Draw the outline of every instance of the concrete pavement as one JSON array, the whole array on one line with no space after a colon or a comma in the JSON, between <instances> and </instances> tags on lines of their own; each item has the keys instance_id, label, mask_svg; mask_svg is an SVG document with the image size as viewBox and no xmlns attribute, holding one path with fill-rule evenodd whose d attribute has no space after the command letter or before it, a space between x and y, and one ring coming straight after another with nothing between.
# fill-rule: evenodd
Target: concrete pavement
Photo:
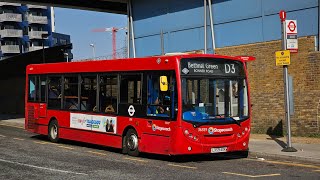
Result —
<instances>
[{"instance_id":1,"label":"concrete pavement","mask_svg":"<svg viewBox=\"0 0 320 180\"><path fill-rule=\"evenodd\" d=\"M290 161L305 161L315 163L320 163L320 138L315 138L293 137L293 141L292 146L298 150L297 152L284 152L280 151L286 146L285 138L279 138L271 137L267 135L262 135L252 134L250 139L249 146L250 151L248 156L255 158L269 158L276 159L281 158ZM24 128L24 118L17 117L12 119L6 118L0 118L0 125L4 125L11 126L19 128Z\"/></svg>"},{"instance_id":2,"label":"concrete pavement","mask_svg":"<svg viewBox=\"0 0 320 180\"><path fill-rule=\"evenodd\" d=\"M287 144L285 138L274 138L264 134L265 138L261 138L260 134L258 138L254 133L251 138L249 143L250 153L249 153L251 157L264 158L271 158L276 159L280 158L285 159L291 161L295 161L295 160L311 162L316 163L320 163L320 139L312 140L313 138L308 138L292 137L298 139L298 142L292 143L292 147L296 148L298 152L282 152L282 149L286 147ZM301 142L305 140L307 143L309 139L311 139L309 144Z\"/></svg>"}]
</instances>

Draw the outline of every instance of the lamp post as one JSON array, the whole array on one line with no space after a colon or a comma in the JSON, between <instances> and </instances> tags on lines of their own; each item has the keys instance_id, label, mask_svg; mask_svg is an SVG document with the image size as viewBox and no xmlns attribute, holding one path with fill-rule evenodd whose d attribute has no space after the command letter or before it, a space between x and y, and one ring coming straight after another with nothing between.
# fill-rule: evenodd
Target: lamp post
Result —
<instances>
[{"instance_id":1,"label":"lamp post","mask_svg":"<svg viewBox=\"0 0 320 180\"><path fill-rule=\"evenodd\" d=\"M90 45L92 48L93 54L93 58L95 58L96 57L95 52L95 45L94 44L90 44Z\"/></svg>"},{"instance_id":2,"label":"lamp post","mask_svg":"<svg viewBox=\"0 0 320 180\"><path fill-rule=\"evenodd\" d=\"M68 53L64 53L64 56L67 62L69 62L69 54Z\"/></svg>"},{"instance_id":3,"label":"lamp post","mask_svg":"<svg viewBox=\"0 0 320 180\"><path fill-rule=\"evenodd\" d=\"M45 57L44 50L44 46L45 38L46 38L50 35L46 33L42 34L41 33L42 41L42 59L44 64L45 62Z\"/></svg>"}]
</instances>

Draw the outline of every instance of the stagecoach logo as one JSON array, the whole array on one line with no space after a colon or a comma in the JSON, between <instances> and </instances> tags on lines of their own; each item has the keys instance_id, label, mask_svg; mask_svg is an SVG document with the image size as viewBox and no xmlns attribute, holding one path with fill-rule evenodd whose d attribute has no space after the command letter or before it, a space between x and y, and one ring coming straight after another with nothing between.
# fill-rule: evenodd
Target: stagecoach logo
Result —
<instances>
[{"instance_id":1,"label":"stagecoach logo","mask_svg":"<svg viewBox=\"0 0 320 180\"><path fill-rule=\"evenodd\" d=\"M128 112L130 116L133 116L135 112L134 106L132 105L130 105L128 109Z\"/></svg>"},{"instance_id":2,"label":"stagecoach logo","mask_svg":"<svg viewBox=\"0 0 320 180\"><path fill-rule=\"evenodd\" d=\"M213 134L214 132L214 131L213 127L209 127L211 128L208 128L208 132L209 134Z\"/></svg>"},{"instance_id":3,"label":"stagecoach logo","mask_svg":"<svg viewBox=\"0 0 320 180\"><path fill-rule=\"evenodd\" d=\"M208 132L209 134L220 133L229 132L233 131L233 128L218 129L216 128L210 127L209 129L208 127Z\"/></svg>"},{"instance_id":4,"label":"stagecoach logo","mask_svg":"<svg viewBox=\"0 0 320 180\"><path fill-rule=\"evenodd\" d=\"M154 124L152 124L152 130L155 131L157 130L162 131L169 131L167 132L171 131L171 128L169 127L167 128L158 126Z\"/></svg>"},{"instance_id":5,"label":"stagecoach logo","mask_svg":"<svg viewBox=\"0 0 320 180\"><path fill-rule=\"evenodd\" d=\"M161 59L159 58L156 60L157 64L160 64L161 63Z\"/></svg>"},{"instance_id":6,"label":"stagecoach logo","mask_svg":"<svg viewBox=\"0 0 320 180\"><path fill-rule=\"evenodd\" d=\"M185 74L188 74L189 72L190 71L186 68L185 68L181 71Z\"/></svg>"}]
</instances>

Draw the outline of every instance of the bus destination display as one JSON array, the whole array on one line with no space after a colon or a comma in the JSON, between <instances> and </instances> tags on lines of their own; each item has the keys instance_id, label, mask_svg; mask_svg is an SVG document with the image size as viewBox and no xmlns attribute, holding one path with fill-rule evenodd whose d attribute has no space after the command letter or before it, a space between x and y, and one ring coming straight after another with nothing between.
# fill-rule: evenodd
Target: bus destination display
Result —
<instances>
[{"instance_id":1,"label":"bus destination display","mask_svg":"<svg viewBox=\"0 0 320 180\"><path fill-rule=\"evenodd\" d=\"M242 64L241 62L233 61L227 61L223 59L214 59L202 58L198 58L196 59L187 59L181 60L181 71L182 75L211 75L232 76L236 76L243 75L243 71Z\"/></svg>"}]
</instances>

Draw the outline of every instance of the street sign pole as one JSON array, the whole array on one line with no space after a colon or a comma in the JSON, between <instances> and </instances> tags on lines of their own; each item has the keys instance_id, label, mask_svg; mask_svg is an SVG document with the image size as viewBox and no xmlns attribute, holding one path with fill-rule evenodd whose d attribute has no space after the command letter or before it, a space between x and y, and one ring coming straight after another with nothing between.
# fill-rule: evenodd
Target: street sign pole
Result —
<instances>
[{"instance_id":1,"label":"street sign pole","mask_svg":"<svg viewBox=\"0 0 320 180\"><path fill-rule=\"evenodd\" d=\"M288 75L288 65L284 65L283 68L284 85L285 103L285 116L287 124L287 147L282 150L282 151L287 152L294 152L298 151L296 149L292 147L291 140L291 126L289 108L289 94ZM286 25L285 21L286 17L286 13L284 11L280 11L279 15L280 15L281 22L282 36L282 50L287 50L287 46L286 41L287 43L286 30Z\"/></svg>"}]
</instances>

